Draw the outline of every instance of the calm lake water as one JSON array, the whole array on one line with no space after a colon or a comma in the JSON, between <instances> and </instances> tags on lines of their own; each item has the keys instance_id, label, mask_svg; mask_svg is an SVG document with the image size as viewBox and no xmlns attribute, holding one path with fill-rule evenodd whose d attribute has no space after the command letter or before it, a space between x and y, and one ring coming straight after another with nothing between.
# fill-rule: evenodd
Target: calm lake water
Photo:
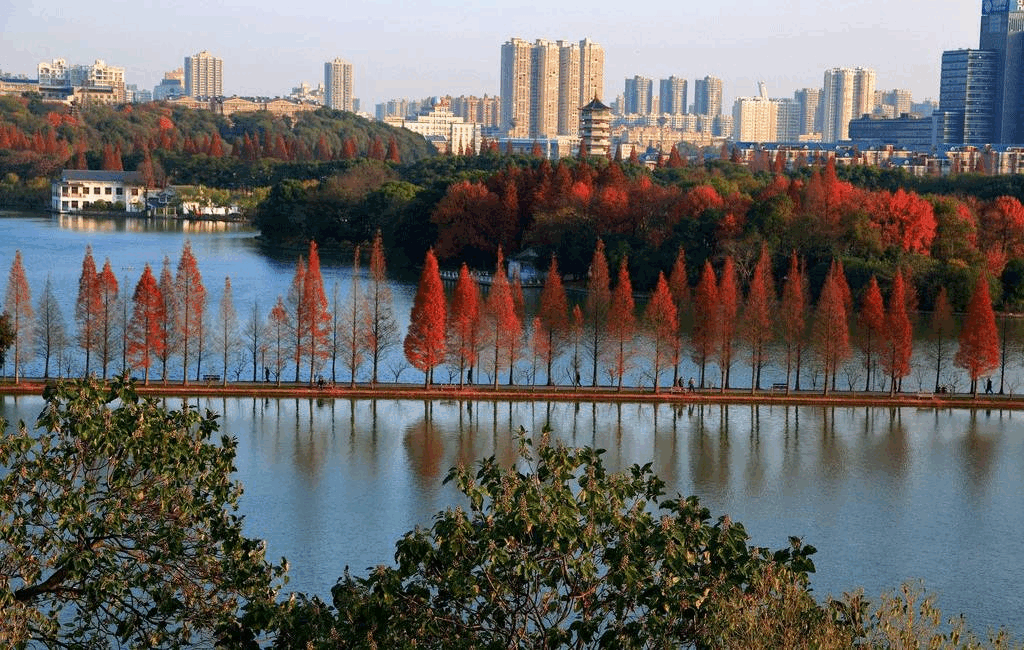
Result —
<instances>
[{"instance_id":1,"label":"calm lake water","mask_svg":"<svg viewBox=\"0 0 1024 650\"><path fill-rule=\"evenodd\" d=\"M440 485L449 467L491 455L514 461L513 429L537 432L548 422L566 443L603 447L613 469L650 461L670 493L697 494L716 517L725 513L745 525L753 544L780 548L795 534L819 549L812 585L821 596L862 587L871 595L917 578L937 594L946 613L965 612L975 630L1002 624L1024 639L1024 507L1024 413L990 411L851 408L740 407L547 403L217 399L197 402L223 415L222 430L239 439L238 478L246 489L241 505L249 534L266 539L270 558L287 557L291 565L289 589L329 596L329 589L347 565L358 575L375 565L393 561L394 540L416 525L429 525L435 512L461 501L453 488ZM48 272L67 306L73 303L85 245L92 244L99 265L108 255L118 277L129 276L132 288L146 261L157 267L165 254L176 263L183 241L189 237L215 304L224 275L231 275L239 312L257 296L264 311L289 286L294 262L262 253L246 227L202 224L194 229L180 222L107 221L0 213L0 265L8 269L15 249L22 250L35 297ZM33 421L42 404L39 398L0 397L0 418ZM414 287L395 283L396 316L404 329ZM328 288L336 278L345 290L348 267L327 263L323 269Z\"/></svg>"}]
</instances>

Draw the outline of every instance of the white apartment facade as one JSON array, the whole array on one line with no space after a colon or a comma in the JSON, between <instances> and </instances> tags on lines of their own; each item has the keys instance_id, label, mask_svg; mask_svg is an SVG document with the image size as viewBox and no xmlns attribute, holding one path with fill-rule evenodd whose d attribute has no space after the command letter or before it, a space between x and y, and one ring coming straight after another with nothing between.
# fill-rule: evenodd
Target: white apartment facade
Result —
<instances>
[{"instance_id":1,"label":"white apartment facade","mask_svg":"<svg viewBox=\"0 0 1024 650\"><path fill-rule=\"evenodd\" d=\"M223 62L221 58L214 56L205 50L193 55L184 58L184 89L187 96L195 98L211 98L223 96Z\"/></svg>"},{"instance_id":2,"label":"white apartment facade","mask_svg":"<svg viewBox=\"0 0 1024 650\"><path fill-rule=\"evenodd\" d=\"M735 139L740 142L774 142L777 138L778 105L775 101L762 97L740 97L735 100L733 108L734 134Z\"/></svg>"},{"instance_id":3,"label":"white apartment facade","mask_svg":"<svg viewBox=\"0 0 1024 650\"><path fill-rule=\"evenodd\" d=\"M398 117L389 117L384 120L386 124L407 129L422 136L435 145L441 153L464 153L468 152L479 153L482 136L481 124L467 121L463 118L454 114L447 103L441 103L410 118Z\"/></svg>"},{"instance_id":4,"label":"white apartment facade","mask_svg":"<svg viewBox=\"0 0 1024 650\"><path fill-rule=\"evenodd\" d=\"M97 203L106 208L113 208L115 204L122 203L124 212L133 213L143 212L146 207L147 188L141 175L137 172L82 170L63 170L61 178L51 184L51 210L60 213L72 213L99 207Z\"/></svg>"},{"instance_id":5,"label":"white apartment facade","mask_svg":"<svg viewBox=\"0 0 1024 650\"><path fill-rule=\"evenodd\" d=\"M354 76L353 65L339 58L335 58L333 61L329 61L324 64L324 102L326 106L333 109L354 112Z\"/></svg>"}]
</instances>

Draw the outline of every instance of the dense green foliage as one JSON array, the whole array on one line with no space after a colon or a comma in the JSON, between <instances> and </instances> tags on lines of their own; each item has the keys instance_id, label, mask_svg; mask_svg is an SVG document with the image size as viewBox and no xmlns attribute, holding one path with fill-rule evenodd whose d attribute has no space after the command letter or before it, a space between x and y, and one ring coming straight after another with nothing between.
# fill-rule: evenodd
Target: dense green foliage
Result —
<instances>
[{"instance_id":1,"label":"dense green foliage","mask_svg":"<svg viewBox=\"0 0 1024 650\"><path fill-rule=\"evenodd\" d=\"M272 610L283 569L265 562L262 542L244 537L242 519L234 513L242 489L232 478L236 441L224 435L216 444L210 440L217 428L216 416L191 410L169 411L153 400L139 398L127 378L118 378L109 387L94 381L67 382L50 389L35 431L23 425L12 431L0 420L0 468L0 632L0 647L70 647L177 647L207 644L216 639L240 642L249 634L238 618L245 607L251 617Z\"/></svg>"},{"instance_id":2,"label":"dense green foliage","mask_svg":"<svg viewBox=\"0 0 1024 650\"><path fill-rule=\"evenodd\" d=\"M649 465L614 474L605 470L600 450L569 448L549 441L547 431L535 446L523 434L519 466L503 468L493 457L481 462L477 470L456 467L447 477L466 497L469 509L453 508L438 514L431 528L411 531L396 546L396 567L379 567L366 578L343 577L333 590L333 609L316 600L295 603L285 645L336 643L346 647L509 648L613 647L626 648L705 646L717 635L712 625L718 600L766 566L786 571L805 588L814 548L793 539L791 547L774 553L750 546L743 527L723 516L712 524L709 511L694 497L663 499L664 483L653 475Z\"/></svg>"}]
</instances>

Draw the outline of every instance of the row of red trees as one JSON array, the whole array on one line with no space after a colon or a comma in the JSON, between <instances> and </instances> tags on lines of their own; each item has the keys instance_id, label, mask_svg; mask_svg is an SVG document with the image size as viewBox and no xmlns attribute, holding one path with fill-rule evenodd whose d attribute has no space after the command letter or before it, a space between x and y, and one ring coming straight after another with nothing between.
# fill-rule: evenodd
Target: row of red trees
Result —
<instances>
[{"instance_id":1,"label":"row of red trees","mask_svg":"<svg viewBox=\"0 0 1024 650\"><path fill-rule=\"evenodd\" d=\"M501 253L486 296L464 263L448 300L433 251L428 251L403 344L405 358L432 384L436 368L446 363L463 384L475 371L488 374L496 387L503 375L512 384L516 366L528 361L535 377L543 371L548 385L555 383L555 361L564 358L571 383L599 385L601 367L620 390L625 376L645 356L656 392L668 370L677 386L681 362L687 355L700 371L699 384L706 385L709 365L717 365L719 387L729 388L733 363L742 358L750 364L752 391L761 386L761 372L776 354L785 365L786 383L800 389L800 372L812 361L825 376L824 392L835 389L839 371L858 351L867 374L865 388L882 372L892 393L911 370L914 291L897 272L886 302L874 277L855 306L841 263L833 263L815 305L811 304L805 273L794 253L778 293L767 248L763 248L743 292L731 256L716 270L707 261L695 286L690 287L682 249L667 277L662 272L641 314L636 308L627 260L622 260L613 286L603 243L599 240L590 264L585 302L570 306L555 258L544 284L537 313L528 322L518 277L510 283ZM174 274L166 257L158 279L147 264L130 299L122 299L109 259L98 272L90 248L83 260L74 314L77 327L74 342L83 351L85 374L98 370L104 378L120 351L122 367L143 371L146 383L157 364L165 382L170 358L180 359L186 384L192 367L198 381L213 349L220 357L223 382L236 355L251 358L254 381L260 362L279 382L286 367L294 366L294 381L313 381L328 369L333 380L341 367L353 381L366 364L375 384L388 350L399 342L380 233L370 248L368 282L359 275L360 251L356 251L351 287L343 303L337 286L331 303L324 289L317 246L311 241L307 258L300 256L287 298L279 295L265 323L255 302L241 332L227 277L216 318L207 313L207 295L191 246L186 242ZM5 300L6 316L14 329L13 354L16 379L34 341L49 377L51 358L71 343L48 280L35 314L20 252L12 263ZM961 327L955 365L967 371L976 392L978 379L1000 365L999 339L986 279L979 279ZM937 386L955 327L945 291L939 293L929 327Z\"/></svg>"},{"instance_id":2,"label":"row of red trees","mask_svg":"<svg viewBox=\"0 0 1024 650\"><path fill-rule=\"evenodd\" d=\"M721 390L730 387L732 366L744 349L751 369L751 391L761 387L761 374L773 349L781 349L785 360L787 388L793 375L799 390L801 369L810 355L825 375L824 392L835 389L839 369L852 358L856 343L867 371L866 391L872 386L872 373L884 372L891 392L898 390L904 377L910 375L913 342L910 312L914 301L898 271L886 305L874 276L858 307L854 305L841 263L833 262L816 305L811 306L803 271L794 253L778 297L767 248L763 248L743 296L731 256L726 258L719 274L706 262L697 285L691 289L686 274L686 263L681 249L668 279L662 272L641 316L635 308L627 260L622 259L613 289L603 244L599 239L589 270L586 302L570 309L554 258L540 298L540 306L524 341L522 299L516 301L517 285L509 286L499 247L498 264L485 301L473 276L463 264L448 309L433 250L428 251L404 347L408 360L425 374L428 386L435 367L448 362L461 377L477 363L491 373L496 386L500 372L509 371L525 357L546 371L548 385L553 384L553 361L567 355L573 382L579 385L584 368L590 369L590 383L596 386L601 365L621 391L624 376L636 362L638 338L643 338L656 393L663 373L671 367L675 386L685 350L700 370L700 385L705 385L708 364L717 363ZM998 367L1000 360L999 339L986 279L980 276L963 323L955 364L968 372L975 393L978 378ZM930 323L938 388L949 339L955 334L951 306L942 290Z\"/></svg>"},{"instance_id":3,"label":"row of red trees","mask_svg":"<svg viewBox=\"0 0 1024 650\"><path fill-rule=\"evenodd\" d=\"M748 193L723 182L687 186L654 184L649 174L627 175L615 161L598 169L586 163L542 162L533 168L508 167L484 179L455 182L434 208L432 219L438 230L436 252L441 260L469 260L472 264L494 259L497 247L516 252L531 244L554 247L586 230L607 237L622 238L653 250L675 240L721 252L729 250L729 244L756 230L759 241L793 240L800 244L845 242L855 256L870 257L891 250L978 268L983 264L997 278L1010 258L1024 256L1024 205L1008 195L987 202L972 198L923 196L901 189L894 191L861 189L838 179L833 158L803 179L778 174L771 182Z\"/></svg>"}]
</instances>

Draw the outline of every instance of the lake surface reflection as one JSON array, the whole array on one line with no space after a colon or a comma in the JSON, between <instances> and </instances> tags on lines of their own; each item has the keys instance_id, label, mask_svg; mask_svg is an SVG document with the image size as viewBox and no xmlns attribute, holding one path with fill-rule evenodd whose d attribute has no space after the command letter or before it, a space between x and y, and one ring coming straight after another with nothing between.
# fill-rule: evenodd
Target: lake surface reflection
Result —
<instances>
[{"instance_id":1,"label":"lake surface reflection","mask_svg":"<svg viewBox=\"0 0 1024 650\"><path fill-rule=\"evenodd\" d=\"M241 506L251 535L267 539L270 558L287 557L291 565L289 589L329 596L329 590L346 566L363 575L367 567L392 562L395 539L417 525L429 525L436 511L462 502L456 490L440 483L451 466L494 455L508 464L515 460L514 430L522 426L535 435L548 423L565 443L606 448L606 462L616 470L647 461L668 484L668 493L697 494L715 517L726 513L746 526L754 544L779 548L794 534L819 548L812 584L819 596L863 587L870 596L910 579L923 579L946 613L964 612L976 631L1004 623L1019 638L1024 636L1024 595L1018 587L1024 578L1024 508L1024 440L1019 413L909 409L651 405L367 400L271 400L238 398L191 401L223 415L222 429L239 439L238 478L246 488ZM41 405L40 399L2 397L0 415L10 420L35 417Z\"/></svg>"}]
</instances>

